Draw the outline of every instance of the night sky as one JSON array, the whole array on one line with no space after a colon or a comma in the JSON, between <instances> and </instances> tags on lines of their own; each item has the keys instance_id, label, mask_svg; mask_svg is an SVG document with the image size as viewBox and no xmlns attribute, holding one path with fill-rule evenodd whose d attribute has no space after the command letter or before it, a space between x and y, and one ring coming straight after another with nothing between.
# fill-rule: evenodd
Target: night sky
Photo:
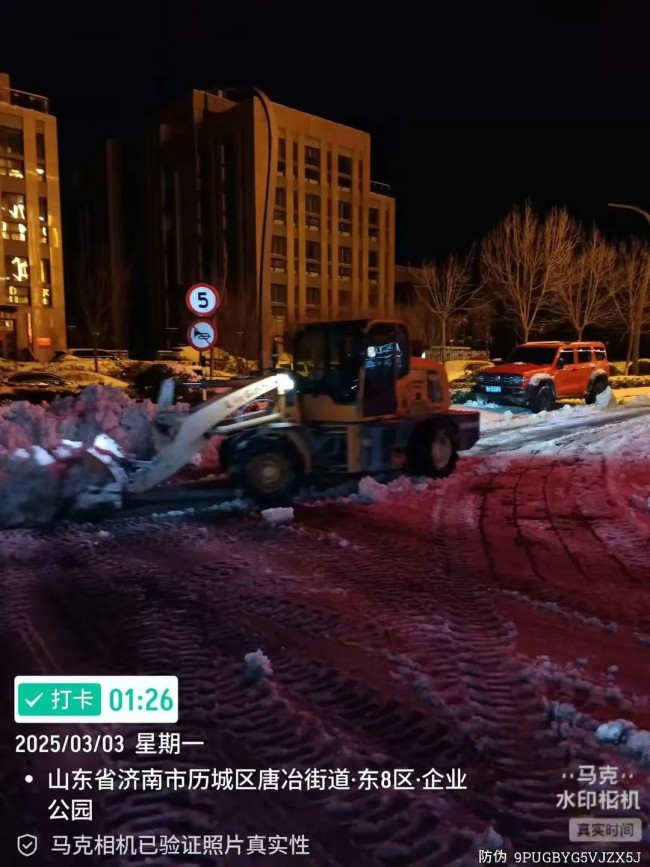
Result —
<instances>
[{"instance_id":1,"label":"night sky","mask_svg":"<svg viewBox=\"0 0 650 867\"><path fill-rule=\"evenodd\" d=\"M369 6L367 19L351 15L352 4L272 4L263 12L248 11L239 21L218 4L191 2L91 5L58 4L58 16L34 13L34 22L25 21L26 9L15 16L14 35L27 26L28 41L3 39L0 67L10 73L13 87L47 95L59 120L64 197L72 168L102 137L135 134L155 107L188 89L254 83L275 101L369 131L373 137L373 179L389 183L397 200L397 262L414 263L426 257L469 248L511 205L530 197L541 207L564 203L586 221L596 220L602 228L642 234L650 230L638 216L607 210L607 201L623 201L650 209L647 38L640 2L477 3L429 4L444 11L423 12L426 7L400 3L394 18ZM87 10L87 20L63 14L66 7ZM110 10L105 21L100 9Z\"/></svg>"}]
</instances>

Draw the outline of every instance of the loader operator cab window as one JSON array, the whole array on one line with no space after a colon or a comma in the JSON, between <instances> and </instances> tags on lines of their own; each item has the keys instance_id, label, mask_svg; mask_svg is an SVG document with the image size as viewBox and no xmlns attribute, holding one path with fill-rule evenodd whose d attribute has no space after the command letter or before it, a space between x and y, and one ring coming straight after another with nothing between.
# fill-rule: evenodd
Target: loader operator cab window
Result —
<instances>
[{"instance_id":1,"label":"loader operator cab window","mask_svg":"<svg viewBox=\"0 0 650 867\"><path fill-rule=\"evenodd\" d=\"M337 403L353 403L357 400L361 357L361 334L358 326L341 323L322 327L307 328L297 334L294 356L295 371L299 377L299 391L305 395L327 395Z\"/></svg>"},{"instance_id":2,"label":"loader operator cab window","mask_svg":"<svg viewBox=\"0 0 650 867\"><path fill-rule=\"evenodd\" d=\"M394 323L377 323L370 328L366 337L366 356L364 364L364 386L363 407L365 416L382 415L389 415L397 412L397 399L396 384L397 380L408 374L410 367L410 347L408 334L404 326Z\"/></svg>"}]
</instances>

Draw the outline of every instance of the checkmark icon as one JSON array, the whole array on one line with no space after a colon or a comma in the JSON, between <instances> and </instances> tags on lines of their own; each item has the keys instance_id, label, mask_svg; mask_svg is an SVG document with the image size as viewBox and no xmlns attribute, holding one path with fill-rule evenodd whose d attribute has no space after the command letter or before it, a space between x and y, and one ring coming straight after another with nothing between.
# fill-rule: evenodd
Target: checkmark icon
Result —
<instances>
[{"instance_id":1,"label":"checkmark icon","mask_svg":"<svg viewBox=\"0 0 650 867\"><path fill-rule=\"evenodd\" d=\"M32 699L29 699L25 698L25 702L28 707L33 708L42 697L43 697L44 693L42 692L36 696Z\"/></svg>"}]
</instances>

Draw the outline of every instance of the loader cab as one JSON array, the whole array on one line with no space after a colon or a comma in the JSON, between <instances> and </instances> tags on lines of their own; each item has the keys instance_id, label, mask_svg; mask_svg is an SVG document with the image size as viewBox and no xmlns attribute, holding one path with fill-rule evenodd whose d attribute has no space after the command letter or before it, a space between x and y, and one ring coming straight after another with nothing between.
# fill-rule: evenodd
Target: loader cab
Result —
<instances>
[{"instance_id":1,"label":"loader cab","mask_svg":"<svg viewBox=\"0 0 650 867\"><path fill-rule=\"evenodd\" d=\"M303 412L308 420L343 421L394 415L397 410L397 380L408 375L410 368L410 344L407 328L401 322L363 319L359 320L312 324L302 327L295 336L294 353L294 368L298 376Z\"/></svg>"}]
</instances>

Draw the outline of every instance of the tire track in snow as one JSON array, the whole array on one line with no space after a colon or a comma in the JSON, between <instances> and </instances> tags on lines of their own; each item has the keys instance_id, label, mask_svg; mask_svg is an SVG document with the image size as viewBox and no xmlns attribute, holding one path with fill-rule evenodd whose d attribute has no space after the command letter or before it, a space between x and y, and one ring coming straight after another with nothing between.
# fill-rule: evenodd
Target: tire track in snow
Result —
<instances>
[{"instance_id":1,"label":"tire track in snow","mask_svg":"<svg viewBox=\"0 0 650 867\"><path fill-rule=\"evenodd\" d=\"M364 556L352 554L352 570L346 569L345 578L363 582L365 593L382 603L385 618L403 618L399 629L416 633L418 617L428 614L443 616L453 643L446 658L456 664L457 683L462 686L464 710L471 712L475 739L489 759L496 776L501 778L494 787L494 827L518 845L532 845L542 839L566 841L566 821L554 811L556 795L568 754L548 727L545 707L512 652L513 648L505 624L494 611L488 594L480 587L475 575L484 567L477 558L476 546L468 544L467 530L476 531L475 518L466 511L466 502L452 490L452 497L439 497L434 505L433 536L429 516L401 501L365 509L354 506L339 508L338 512L300 517L312 526L341 528L349 540L370 550L381 537L382 553L363 573ZM429 635L426 642L416 644L429 643L428 688L436 692L436 673L431 671L431 661L446 653ZM395 574L401 571L405 583L395 587ZM423 552L423 541L429 537L430 545ZM531 759L531 743L537 746ZM410 618L403 613L412 606ZM448 686L443 680L441 692Z\"/></svg>"},{"instance_id":2,"label":"tire track in snow","mask_svg":"<svg viewBox=\"0 0 650 867\"><path fill-rule=\"evenodd\" d=\"M75 628L80 612L92 612L91 623L102 609L121 621L120 638L130 671L174 671L181 677L185 724L180 726L185 738L206 739L206 759L200 765L261 766L285 758L293 765L313 765L320 757L331 768L340 757L340 747L323 739L321 718L347 725L373 747L388 735L401 738L406 757L413 758L416 747L424 751L428 734L425 724L419 745L413 735L418 723L401 710L382 702L381 692L374 694L334 669L318 692L304 686L315 671L279 654L280 692L256 697L254 702L240 679L243 655L252 648L246 613L226 598L224 608L209 605L202 586L220 572L223 580L237 581L238 566L217 564L211 571L205 563L185 570L185 582L179 583L177 573L193 554L192 549L169 537L168 527L157 527L157 546L147 542L129 556L95 552L76 563L67 555L65 579L53 590L59 620L69 618L69 629ZM459 833L450 837L449 826L470 815L452 803L448 808L437 793L345 793L342 797L264 792L244 794L238 802L252 808L270 833L281 833L289 818L314 840L316 864L370 863L370 852L380 858L387 838L399 838L406 859L418 852L418 864L448 863L471 845L471 837ZM222 826L231 798L220 809L213 799L196 796L122 793L109 798L108 833L133 833L136 828L150 833L154 820L162 833L208 833L217 815ZM360 705L380 706L374 738L353 722ZM336 827L349 831L340 844L331 843ZM368 816L376 813L382 817L381 827L370 827ZM335 712L326 709L328 691L336 696ZM133 550L127 534L120 538L119 548ZM294 695L301 692L304 700L296 710ZM144 757L127 764L151 766ZM314 747L314 735L324 750L322 757ZM259 818L250 833L262 833ZM429 750L436 744L429 727ZM405 749L413 738L410 756ZM220 733L210 738L210 727ZM392 751L401 756L399 743ZM222 711L213 711L217 700ZM288 665L291 674L282 676ZM142 538L142 527L135 536Z\"/></svg>"}]
</instances>

